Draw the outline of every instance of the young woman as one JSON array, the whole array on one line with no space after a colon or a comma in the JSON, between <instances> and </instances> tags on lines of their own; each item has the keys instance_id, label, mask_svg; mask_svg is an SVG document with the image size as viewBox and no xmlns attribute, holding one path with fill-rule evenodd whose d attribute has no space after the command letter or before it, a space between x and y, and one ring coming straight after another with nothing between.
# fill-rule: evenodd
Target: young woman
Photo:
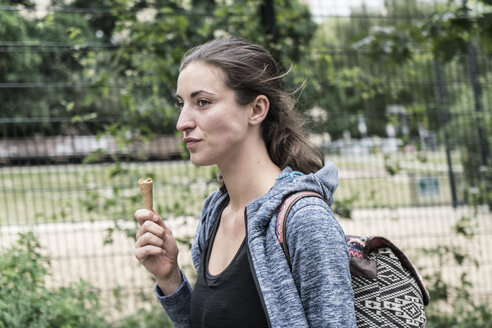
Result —
<instances>
[{"instance_id":1,"label":"young woman","mask_svg":"<svg viewBox=\"0 0 492 328\"><path fill-rule=\"evenodd\" d=\"M136 211L135 216L141 226L137 234L135 256L156 279L155 293L176 327L356 327L347 248L344 233L329 207L333 201L333 194L338 184L337 171L332 163L323 164L323 157L308 144L294 112L294 100L283 90L281 69L272 56L263 48L239 38L224 38L209 42L189 51L183 59L177 84L177 100L181 111L177 126L190 153L192 163L199 165L217 165L220 170L221 188L213 193L205 200L192 248L192 258L198 274L193 290L177 262L178 249L170 228L166 226L157 213L142 209ZM276 215L283 199L291 193L304 190L316 191L326 199L311 197L301 199L293 207L288 218L287 237L292 265L290 269L275 232Z\"/></svg>"}]
</instances>

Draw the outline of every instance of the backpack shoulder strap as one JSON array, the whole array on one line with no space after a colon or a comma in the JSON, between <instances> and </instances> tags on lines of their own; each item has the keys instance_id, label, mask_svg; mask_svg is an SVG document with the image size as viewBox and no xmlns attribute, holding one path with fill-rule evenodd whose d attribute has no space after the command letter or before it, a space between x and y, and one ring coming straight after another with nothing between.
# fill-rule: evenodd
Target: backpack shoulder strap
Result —
<instances>
[{"instance_id":1,"label":"backpack shoulder strap","mask_svg":"<svg viewBox=\"0 0 492 328\"><path fill-rule=\"evenodd\" d=\"M286 233L287 219L291 209L296 202L301 199L307 197L317 197L325 200L319 193L311 191L301 191L292 194L286 197L283 201L279 209L276 219L276 234L279 241L285 254L289 267L293 267L292 266L286 238Z\"/></svg>"}]
</instances>

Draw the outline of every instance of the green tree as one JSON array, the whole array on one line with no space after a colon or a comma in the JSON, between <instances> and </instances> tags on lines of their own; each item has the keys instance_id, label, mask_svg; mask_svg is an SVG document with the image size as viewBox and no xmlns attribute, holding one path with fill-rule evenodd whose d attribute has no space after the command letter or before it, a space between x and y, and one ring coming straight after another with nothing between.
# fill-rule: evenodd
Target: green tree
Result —
<instances>
[{"instance_id":1,"label":"green tree","mask_svg":"<svg viewBox=\"0 0 492 328\"><path fill-rule=\"evenodd\" d=\"M409 17L407 19L380 21L376 20L374 25L366 23L353 46L356 50L367 54L353 70L367 67L368 76L374 79L368 84L373 92L361 104L366 106L372 102L377 104L367 108L379 108L379 112L375 112L369 115L378 119L386 114L386 121L392 120L384 111L387 104L403 104L407 110L411 135L416 136L420 125L424 125L438 134L445 144L448 152L454 147L460 148L463 154L463 161L467 185L473 190L477 189L479 194L474 200L480 203L492 203L489 199L492 182L490 178L490 136L485 132L491 130L490 110L483 105L489 103L487 96L492 91L487 83L482 83L487 79L485 61L478 58L490 53L492 40L492 23L491 4L489 0L481 0L473 3L464 1L457 2L451 1L422 9L413 2L386 1L388 17ZM411 13L415 13L415 19L411 19L412 15L402 16L402 10L409 8ZM380 131L376 121L369 130ZM386 82L390 87L382 87ZM351 32L355 37L358 33ZM456 82L456 76L461 78ZM447 80L455 81L451 84Z\"/></svg>"},{"instance_id":2,"label":"green tree","mask_svg":"<svg viewBox=\"0 0 492 328\"><path fill-rule=\"evenodd\" d=\"M302 65L306 70L305 76L309 76L308 86L303 94L303 102L310 102L310 107L318 106L327 112L326 121L316 129L327 131L335 138L339 138L346 129L357 137L362 136L357 126L359 116L364 116L367 124L367 135L386 136L386 124L399 118L388 116L386 109L387 105L396 104L406 106L409 137L418 135L419 123L426 120L426 105L435 101L434 93L429 93L428 83L420 83L419 78L428 81L429 69L432 58L423 54L418 54L409 62L411 29L407 29L390 40L383 36L392 35L399 25L418 25L429 10L426 5L415 1L386 1L384 13L371 11L365 7L352 11L351 16L346 18L329 19L321 25L311 43L312 55L306 58L306 63Z\"/></svg>"},{"instance_id":3,"label":"green tree","mask_svg":"<svg viewBox=\"0 0 492 328\"><path fill-rule=\"evenodd\" d=\"M83 67L80 63L84 56L84 45L93 41L94 36L87 22L82 15L74 15L60 11L52 11L41 17L36 16L35 7L27 2L22 3L15 7L9 7L17 2L1 1L0 5L10 9L0 11L0 39L2 43L2 59L0 63L3 67L0 71L0 81L6 87L0 88L0 95L2 99L2 109L0 117L21 120L28 118L35 121L40 118L46 119L28 128L21 123L8 125L4 132L6 136L30 136L34 134L52 135L64 133L62 125L63 118L68 119L72 117L74 106L84 95L84 80L81 75ZM45 118L56 118L55 122L51 122Z\"/></svg>"}]
</instances>

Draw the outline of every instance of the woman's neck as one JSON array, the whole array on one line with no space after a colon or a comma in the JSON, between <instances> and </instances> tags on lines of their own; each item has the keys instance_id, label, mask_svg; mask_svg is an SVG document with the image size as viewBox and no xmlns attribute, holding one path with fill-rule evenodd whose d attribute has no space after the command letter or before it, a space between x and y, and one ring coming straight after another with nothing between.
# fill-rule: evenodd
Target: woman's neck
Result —
<instances>
[{"instance_id":1,"label":"woman's neck","mask_svg":"<svg viewBox=\"0 0 492 328\"><path fill-rule=\"evenodd\" d=\"M229 165L226 167L219 167L230 197L230 201L229 205L231 210L236 211L242 211L247 203L267 193L275 184L275 180L281 172L280 168L272 162L265 148L263 151L255 152L254 156L245 156L239 161L233 165Z\"/></svg>"}]
</instances>

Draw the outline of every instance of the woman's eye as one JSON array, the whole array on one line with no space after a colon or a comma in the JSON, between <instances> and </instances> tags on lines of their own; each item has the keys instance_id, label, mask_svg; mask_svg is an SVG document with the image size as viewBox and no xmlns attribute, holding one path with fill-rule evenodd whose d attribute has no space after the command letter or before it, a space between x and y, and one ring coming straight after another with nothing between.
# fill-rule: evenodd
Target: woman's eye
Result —
<instances>
[{"instance_id":1,"label":"woman's eye","mask_svg":"<svg viewBox=\"0 0 492 328\"><path fill-rule=\"evenodd\" d=\"M198 100L197 103L198 107L204 107L210 104L210 102L206 100Z\"/></svg>"},{"instance_id":2,"label":"woman's eye","mask_svg":"<svg viewBox=\"0 0 492 328\"><path fill-rule=\"evenodd\" d=\"M179 109L183 109L184 103L184 102L178 100L176 103L176 107Z\"/></svg>"}]
</instances>

